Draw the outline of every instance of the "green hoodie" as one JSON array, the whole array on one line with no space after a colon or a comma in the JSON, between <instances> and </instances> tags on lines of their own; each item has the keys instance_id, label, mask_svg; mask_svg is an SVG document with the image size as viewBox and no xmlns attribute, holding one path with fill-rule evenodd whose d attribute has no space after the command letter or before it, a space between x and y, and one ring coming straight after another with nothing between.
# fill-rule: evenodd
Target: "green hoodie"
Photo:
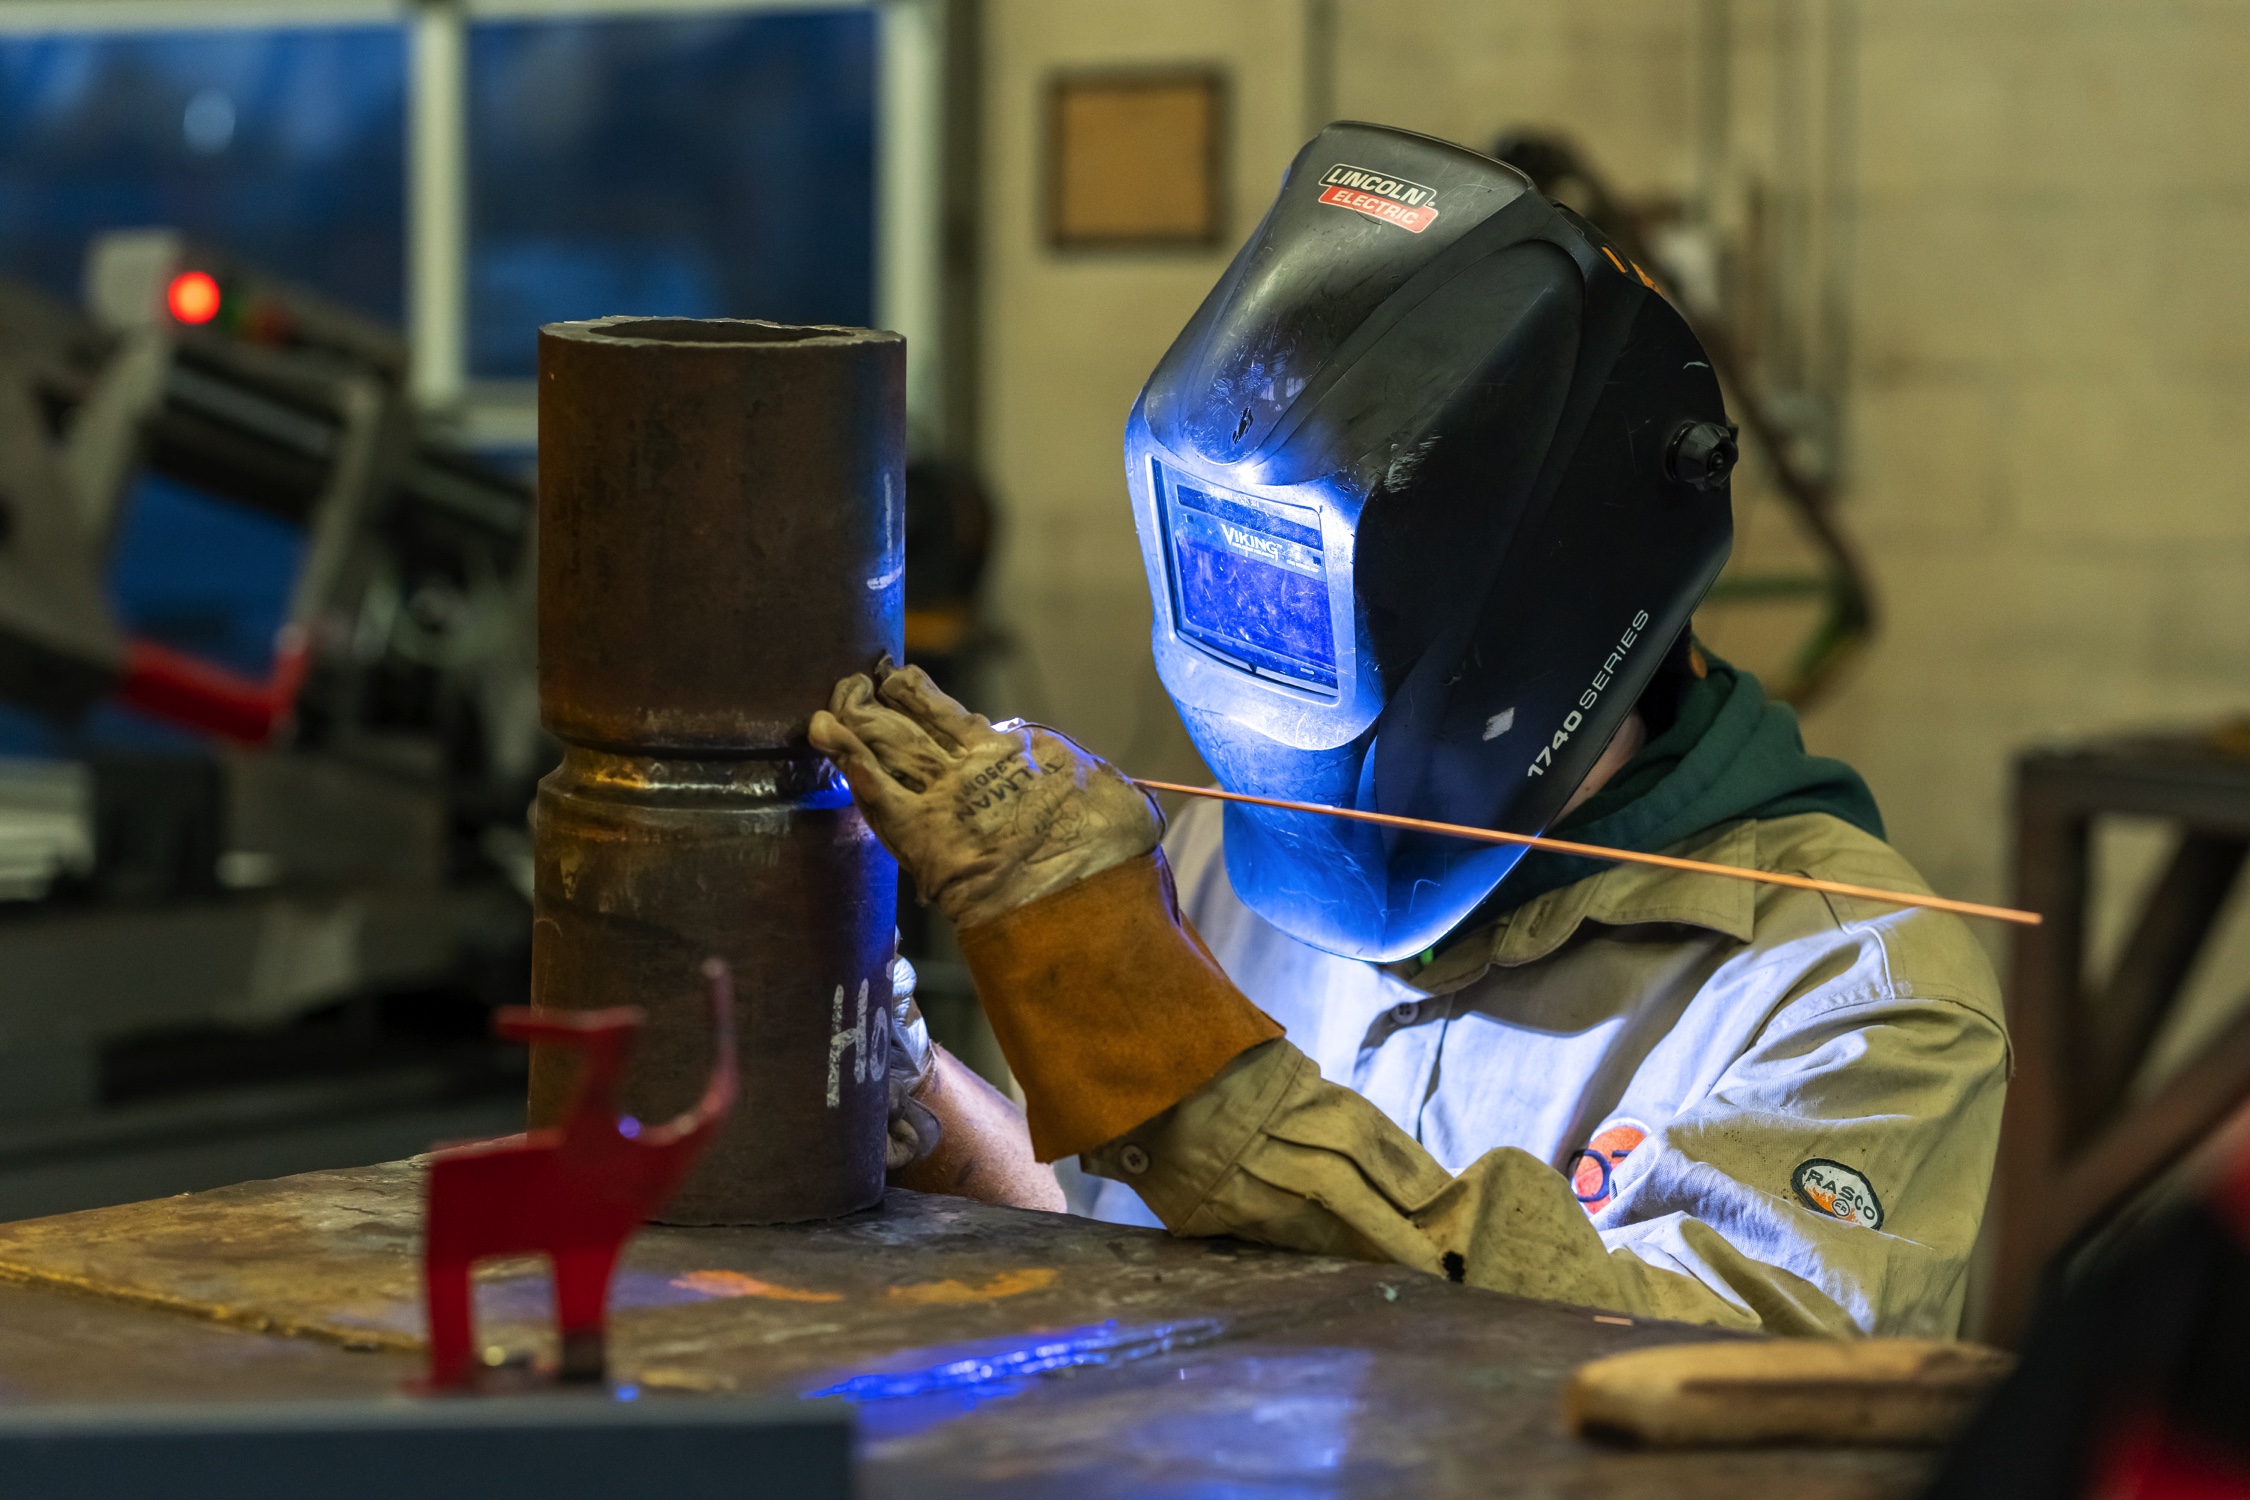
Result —
<instances>
[{"instance_id":1,"label":"green hoodie","mask_svg":"<svg viewBox=\"0 0 2250 1500\"><path fill-rule=\"evenodd\" d=\"M1709 673L1683 693L1677 718L1665 732L1645 745L1607 785L1548 832L1570 840L1644 852L1657 852L1723 823L1743 819L1769 819L1810 812L1827 812L1878 838L1885 837L1881 815L1865 782L1848 764L1806 754L1793 710L1766 698L1757 679L1704 652ZM1533 850L1518 864L1464 930L1552 891L1613 867L1606 862Z\"/></svg>"}]
</instances>

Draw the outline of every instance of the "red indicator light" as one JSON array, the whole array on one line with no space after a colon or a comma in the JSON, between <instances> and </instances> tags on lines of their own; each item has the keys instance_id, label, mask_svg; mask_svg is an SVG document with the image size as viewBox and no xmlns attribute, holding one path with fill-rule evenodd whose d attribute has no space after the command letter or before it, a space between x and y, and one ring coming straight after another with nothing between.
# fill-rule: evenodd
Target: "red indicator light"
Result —
<instances>
[{"instance_id":1,"label":"red indicator light","mask_svg":"<svg viewBox=\"0 0 2250 1500\"><path fill-rule=\"evenodd\" d=\"M221 301L220 289L214 278L206 272L192 269L175 276L167 288L167 306L173 317L181 323L198 325L210 322L219 312Z\"/></svg>"}]
</instances>

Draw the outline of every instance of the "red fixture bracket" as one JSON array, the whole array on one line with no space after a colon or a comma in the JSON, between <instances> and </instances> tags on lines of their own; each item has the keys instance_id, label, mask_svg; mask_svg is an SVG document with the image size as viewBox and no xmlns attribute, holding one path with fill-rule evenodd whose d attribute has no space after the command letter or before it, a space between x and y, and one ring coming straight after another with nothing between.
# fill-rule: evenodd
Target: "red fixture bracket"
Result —
<instances>
[{"instance_id":1,"label":"red fixture bracket","mask_svg":"<svg viewBox=\"0 0 2250 1500\"><path fill-rule=\"evenodd\" d=\"M470 1387L481 1364L475 1346L471 1272L475 1262L490 1257L543 1252L552 1262L560 1338L559 1379L600 1382L606 1374L606 1303L612 1273L626 1241L670 1196L721 1125L733 1103L737 1083L731 974L715 957L702 966L714 1014L716 1061L699 1104L667 1124L651 1126L617 1113L617 1097L626 1057L645 1016L637 1006L578 1012L515 1007L496 1014L497 1035L574 1049L583 1055L581 1078L562 1126L439 1150L430 1157L426 1190L424 1284L430 1354L427 1387L434 1390Z\"/></svg>"}]
</instances>

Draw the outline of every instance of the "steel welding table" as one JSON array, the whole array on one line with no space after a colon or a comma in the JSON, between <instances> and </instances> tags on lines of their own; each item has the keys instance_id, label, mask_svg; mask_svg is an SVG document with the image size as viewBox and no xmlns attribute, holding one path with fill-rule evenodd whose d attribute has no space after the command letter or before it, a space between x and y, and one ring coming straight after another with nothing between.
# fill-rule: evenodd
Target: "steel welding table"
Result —
<instances>
[{"instance_id":1,"label":"steel welding table","mask_svg":"<svg viewBox=\"0 0 2250 1500\"><path fill-rule=\"evenodd\" d=\"M1476 1495L1877 1497L1914 1494L1932 1467L1928 1454L1867 1449L1628 1454L1579 1444L1562 1429L1557 1392L1578 1362L1629 1348L1710 1336L1707 1329L1625 1321L1470 1289L1393 1267L1291 1254L893 1190L881 1207L839 1221L778 1229L647 1229L632 1243L612 1294L612 1374L650 1399L695 1400L697 1393L843 1393L857 1405L862 1494L936 1500L949 1496ZM0 1227L0 1406L52 1401L296 1399L386 1393L419 1371L418 1170L401 1163L298 1177ZM488 1346L521 1354L552 1338L541 1271L502 1262L481 1278L480 1335Z\"/></svg>"}]
</instances>

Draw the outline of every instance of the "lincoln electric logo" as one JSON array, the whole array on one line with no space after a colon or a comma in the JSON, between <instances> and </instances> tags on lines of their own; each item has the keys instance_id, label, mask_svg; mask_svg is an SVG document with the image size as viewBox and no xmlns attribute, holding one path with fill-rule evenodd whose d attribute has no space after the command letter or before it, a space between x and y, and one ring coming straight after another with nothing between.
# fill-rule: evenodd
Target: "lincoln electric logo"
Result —
<instances>
[{"instance_id":1,"label":"lincoln electric logo","mask_svg":"<svg viewBox=\"0 0 2250 1500\"><path fill-rule=\"evenodd\" d=\"M1421 184L1344 163L1332 166L1322 178L1323 190L1318 200L1321 204L1342 207L1420 234L1438 215L1435 190Z\"/></svg>"},{"instance_id":2,"label":"lincoln electric logo","mask_svg":"<svg viewBox=\"0 0 2250 1500\"><path fill-rule=\"evenodd\" d=\"M1282 560L1283 548L1279 541L1248 529L1221 522L1221 531L1231 547L1239 553L1277 563Z\"/></svg>"}]
</instances>

